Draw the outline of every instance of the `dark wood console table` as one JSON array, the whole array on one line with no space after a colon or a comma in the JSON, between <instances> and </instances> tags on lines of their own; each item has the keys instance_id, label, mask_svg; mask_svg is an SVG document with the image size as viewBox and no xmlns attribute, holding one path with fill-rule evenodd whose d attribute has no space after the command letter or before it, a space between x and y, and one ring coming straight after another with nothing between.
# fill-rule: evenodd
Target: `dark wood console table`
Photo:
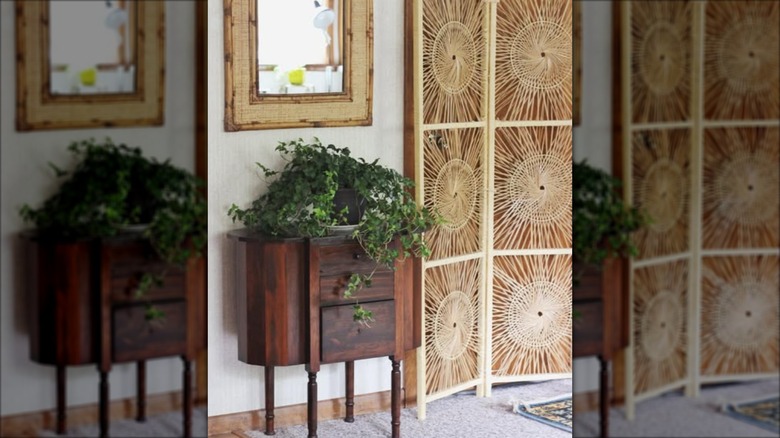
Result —
<instances>
[{"instance_id":1,"label":"dark wood console table","mask_svg":"<svg viewBox=\"0 0 780 438\"><path fill-rule=\"evenodd\" d=\"M586 267L575 263L573 267L574 272L583 272L578 285L573 288L573 309L579 312L580 316L573 323L573 357L597 356L600 364L599 404L600 428L601 437L608 437L609 387L609 379L608 366L615 353L628 346L628 298L625 291L622 266L623 260L617 259L607 259L600 270L590 266Z\"/></svg>"},{"instance_id":2,"label":"dark wood console table","mask_svg":"<svg viewBox=\"0 0 780 438\"><path fill-rule=\"evenodd\" d=\"M305 364L308 375L308 423L309 437L317 437L317 374L322 364L346 362L346 422L354 422L354 360L388 356L392 364L391 379L392 437L400 437L400 364L405 351L419 347L421 342L420 321L421 302L414 292L411 271L411 260L395 260L395 270L377 266L354 239L341 236L306 239L278 239L265 236L244 229L231 232L229 236L236 241L236 266L237 284L236 299L239 361L265 367L266 435L274 435L274 367ZM344 299L342 293L352 273L369 274L375 270L371 287L360 290L356 295L361 305L374 313L374 320L369 327L353 321L353 306L355 299Z\"/></svg>"},{"instance_id":3,"label":"dark wood console table","mask_svg":"<svg viewBox=\"0 0 780 438\"><path fill-rule=\"evenodd\" d=\"M31 360L56 367L57 397L57 433L64 434L66 429L65 401L66 366L96 364L100 373L99 394L100 436L108 436L109 373L114 363L137 362L137 421L145 421L146 360L179 355L183 361L183 436L191 436L192 395L191 362L205 346L205 294L202 257L189 259L186 268L169 267L161 285L152 287L141 300L133 296L144 273L163 273L166 265L156 255L148 242L138 234L125 234L110 238L66 241L39 238L33 233L23 233L27 248L27 282L30 298L30 324ZM160 319L146 320L147 301L165 314Z\"/></svg>"}]
</instances>

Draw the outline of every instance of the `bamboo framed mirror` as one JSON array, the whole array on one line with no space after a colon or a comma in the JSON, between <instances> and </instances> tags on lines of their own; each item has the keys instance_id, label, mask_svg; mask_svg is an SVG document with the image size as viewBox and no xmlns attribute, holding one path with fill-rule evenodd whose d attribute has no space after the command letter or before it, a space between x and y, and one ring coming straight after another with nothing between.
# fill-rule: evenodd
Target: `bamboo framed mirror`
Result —
<instances>
[{"instance_id":1,"label":"bamboo framed mirror","mask_svg":"<svg viewBox=\"0 0 780 438\"><path fill-rule=\"evenodd\" d=\"M230 131L309 127L342 126L364 126L372 124L373 48L373 13L372 0L224 0L225 70L225 130Z\"/></svg>"},{"instance_id":2,"label":"bamboo framed mirror","mask_svg":"<svg viewBox=\"0 0 780 438\"><path fill-rule=\"evenodd\" d=\"M16 124L18 131L120 126L163 125L164 107L164 2L131 0L88 1L84 0L17 0L16 5L17 105Z\"/></svg>"}]
</instances>

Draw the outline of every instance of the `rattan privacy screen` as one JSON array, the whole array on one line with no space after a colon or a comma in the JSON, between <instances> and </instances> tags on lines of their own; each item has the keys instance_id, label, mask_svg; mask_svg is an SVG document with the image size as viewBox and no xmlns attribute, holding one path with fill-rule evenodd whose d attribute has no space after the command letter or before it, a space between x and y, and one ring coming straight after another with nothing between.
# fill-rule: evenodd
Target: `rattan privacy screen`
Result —
<instances>
[{"instance_id":1,"label":"rattan privacy screen","mask_svg":"<svg viewBox=\"0 0 780 438\"><path fill-rule=\"evenodd\" d=\"M709 1L701 2L675 1L619 2L621 51L616 62L621 62L621 112L623 172L631 202L645 210L653 222L635 235L640 255L631 263L632 341L627 358L626 395L629 418L633 417L635 402L684 386L688 395L696 395L702 383L759 378L777 374L780 362L778 347L778 257L780 253L778 121L780 104L780 2Z\"/></svg>"},{"instance_id":2,"label":"rattan privacy screen","mask_svg":"<svg viewBox=\"0 0 780 438\"><path fill-rule=\"evenodd\" d=\"M570 0L410 0L406 2L413 32L411 77L407 78L408 95L414 100L413 117L407 118L407 129L413 132L413 141L407 141L407 154L414 157L413 169L419 201L443 214L445 222L425 235L433 253L421 266L424 307L424 344L417 356L417 398L419 415L424 418L426 402L475 386L479 395L489 395L493 382L571 377L571 123L572 9Z\"/></svg>"}]
</instances>

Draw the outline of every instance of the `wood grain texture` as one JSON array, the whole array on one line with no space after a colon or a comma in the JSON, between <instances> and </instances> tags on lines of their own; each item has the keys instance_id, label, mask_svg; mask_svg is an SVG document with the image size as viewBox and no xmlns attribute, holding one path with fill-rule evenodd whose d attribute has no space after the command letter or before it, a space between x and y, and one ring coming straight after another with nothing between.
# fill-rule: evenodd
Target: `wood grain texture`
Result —
<instances>
[{"instance_id":1,"label":"wood grain texture","mask_svg":"<svg viewBox=\"0 0 780 438\"><path fill-rule=\"evenodd\" d=\"M776 2L708 1L705 7L704 62L704 117L709 120L780 119L780 5Z\"/></svg>"},{"instance_id":2,"label":"wood grain texture","mask_svg":"<svg viewBox=\"0 0 780 438\"><path fill-rule=\"evenodd\" d=\"M507 121L524 120L566 120L572 118L572 2L568 0L503 0L497 4L495 67L495 116L497 120Z\"/></svg>"}]
</instances>

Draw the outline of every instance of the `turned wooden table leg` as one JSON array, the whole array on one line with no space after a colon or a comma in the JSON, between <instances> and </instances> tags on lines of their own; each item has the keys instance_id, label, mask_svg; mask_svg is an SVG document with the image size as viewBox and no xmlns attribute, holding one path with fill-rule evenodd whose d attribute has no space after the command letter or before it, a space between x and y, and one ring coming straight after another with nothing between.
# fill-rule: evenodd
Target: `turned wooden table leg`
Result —
<instances>
[{"instance_id":1,"label":"turned wooden table leg","mask_svg":"<svg viewBox=\"0 0 780 438\"><path fill-rule=\"evenodd\" d=\"M274 418L275 399L274 398L274 366L265 366L265 373L264 377L265 393L266 426L265 435L275 435Z\"/></svg>"},{"instance_id":2,"label":"turned wooden table leg","mask_svg":"<svg viewBox=\"0 0 780 438\"><path fill-rule=\"evenodd\" d=\"M57 423L56 428L57 434L65 434L66 428L66 367L63 365L57 365L56 370L56 386L57 408Z\"/></svg>"},{"instance_id":3,"label":"turned wooden table leg","mask_svg":"<svg viewBox=\"0 0 780 438\"><path fill-rule=\"evenodd\" d=\"M400 417L401 413L400 380L401 375L400 368L400 361L394 359L396 358L391 355L390 359L392 363L391 384L391 414L392 418L391 422L392 428L392 438L400 438Z\"/></svg>"},{"instance_id":4,"label":"turned wooden table leg","mask_svg":"<svg viewBox=\"0 0 780 438\"><path fill-rule=\"evenodd\" d=\"M143 422L146 420L146 380L146 364L144 360L137 361L137 395L136 399L137 407L137 412L136 421Z\"/></svg>"},{"instance_id":5,"label":"turned wooden table leg","mask_svg":"<svg viewBox=\"0 0 780 438\"><path fill-rule=\"evenodd\" d=\"M307 402L308 414L308 438L317 438L317 384L316 380L317 372L308 372L308 398Z\"/></svg>"},{"instance_id":6,"label":"turned wooden table leg","mask_svg":"<svg viewBox=\"0 0 780 438\"><path fill-rule=\"evenodd\" d=\"M192 390L191 361L185 357L182 357L183 363L183 433L185 438L188 438L192 436L192 413L193 405Z\"/></svg>"},{"instance_id":7,"label":"turned wooden table leg","mask_svg":"<svg viewBox=\"0 0 780 438\"><path fill-rule=\"evenodd\" d=\"M600 364L600 386L599 390L600 392L599 396L600 410L600 436L603 438L607 438L609 434L608 422L609 412L609 400L608 393L609 389L608 366L608 361L602 357L598 357Z\"/></svg>"},{"instance_id":8,"label":"turned wooden table leg","mask_svg":"<svg viewBox=\"0 0 780 438\"><path fill-rule=\"evenodd\" d=\"M99 397L99 417L100 437L103 438L108 437L109 423L109 389L108 372L100 370Z\"/></svg>"},{"instance_id":9,"label":"turned wooden table leg","mask_svg":"<svg viewBox=\"0 0 780 438\"><path fill-rule=\"evenodd\" d=\"M346 387L345 391L346 395L346 415L344 421L350 423L354 422L354 361L347 361L345 364L345 375Z\"/></svg>"}]
</instances>

